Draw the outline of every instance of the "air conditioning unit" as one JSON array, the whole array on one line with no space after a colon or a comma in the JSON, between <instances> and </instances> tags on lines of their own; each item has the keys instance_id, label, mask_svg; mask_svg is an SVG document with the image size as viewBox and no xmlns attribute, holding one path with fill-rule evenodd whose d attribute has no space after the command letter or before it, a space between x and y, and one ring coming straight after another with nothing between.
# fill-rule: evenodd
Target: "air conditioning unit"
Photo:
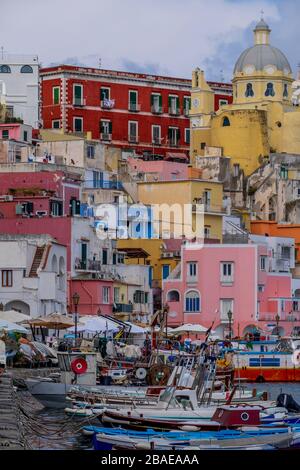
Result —
<instances>
[{"instance_id":1,"label":"air conditioning unit","mask_svg":"<svg viewBox=\"0 0 300 470\"><path fill-rule=\"evenodd\" d=\"M43 217L48 215L48 212L44 210L38 210L37 212L36 210L36 215L39 217Z\"/></svg>"},{"instance_id":2,"label":"air conditioning unit","mask_svg":"<svg viewBox=\"0 0 300 470\"><path fill-rule=\"evenodd\" d=\"M5 195L1 197L3 198L3 200L8 202L9 200L10 202L13 201L13 195Z\"/></svg>"}]
</instances>

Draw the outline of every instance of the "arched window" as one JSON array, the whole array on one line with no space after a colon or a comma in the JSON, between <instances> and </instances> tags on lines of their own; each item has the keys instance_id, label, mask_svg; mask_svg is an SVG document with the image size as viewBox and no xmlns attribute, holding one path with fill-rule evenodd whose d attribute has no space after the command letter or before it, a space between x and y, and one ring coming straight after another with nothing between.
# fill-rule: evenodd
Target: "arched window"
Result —
<instances>
[{"instance_id":1,"label":"arched window","mask_svg":"<svg viewBox=\"0 0 300 470\"><path fill-rule=\"evenodd\" d=\"M168 292L167 297L167 301L170 302L179 302L180 300L180 295L178 291L176 290L172 290Z\"/></svg>"},{"instance_id":2,"label":"arched window","mask_svg":"<svg viewBox=\"0 0 300 470\"><path fill-rule=\"evenodd\" d=\"M187 292L185 296L185 311L188 312L200 312L200 297L198 292L196 291L190 290L192 291Z\"/></svg>"},{"instance_id":3,"label":"arched window","mask_svg":"<svg viewBox=\"0 0 300 470\"><path fill-rule=\"evenodd\" d=\"M52 258L51 262L51 266L52 272L53 272L57 273L58 267L57 258L55 254Z\"/></svg>"},{"instance_id":4,"label":"arched window","mask_svg":"<svg viewBox=\"0 0 300 470\"><path fill-rule=\"evenodd\" d=\"M271 82L267 84L267 88L265 92L265 96L267 97L270 96L274 97L275 95L274 87L273 82L272 84Z\"/></svg>"},{"instance_id":5,"label":"arched window","mask_svg":"<svg viewBox=\"0 0 300 470\"><path fill-rule=\"evenodd\" d=\"M59 259L59 289L64 291L65 289L65 259L61 256Z\"/></svg>"},{"instance_id":6,"label":"arched window","mask_svg":"<svg viewBox=\"0 0 300 470\"><path fill-rule=\"evenodd\" d=\"M228 117L224 117L222 126L225 127L231 126L230 125L230 121Z\"/></svg>"},{"instance_id":7,"label":"arched window","mask_svg":"<svg viewBox=\"0 0 300 470\"><path fill-rule=\"evenodd\" d=\"M284 84L284 88L283 97L288 98L289 95L288 90L288 84Z\"/></svg>"},{"instance_id":8,"label":"arched window","mask_svg":"<svg viewBox=\"0 0 300 470\"><path fill-rule=\"evenodd\" d=\"M32 67L28 65L24 65L23 67L22 65L20 72L23 73L33 73L33 71Z\"/></svg>"},{"instance_id":9,"label":"arched window","mask_svg":"<svg viewBox=\"0 0 300 470\"><path fill-rule=\"evenodd\" d=\"M248 97L253 97L254 95L253 87L252 83L248 83L246 87L246 89L245 96Z\"/></svg>"},{"instance_id":10,"label":"arched window","mask_svg":"<svg viewBox=\"0 0 300 470\"><path fill-rule=\"evenodd\" d=\"M0 73L11 73L11 70L9 66L7 65L1 65L0 68Z\"/></svg>"}]
</instances>

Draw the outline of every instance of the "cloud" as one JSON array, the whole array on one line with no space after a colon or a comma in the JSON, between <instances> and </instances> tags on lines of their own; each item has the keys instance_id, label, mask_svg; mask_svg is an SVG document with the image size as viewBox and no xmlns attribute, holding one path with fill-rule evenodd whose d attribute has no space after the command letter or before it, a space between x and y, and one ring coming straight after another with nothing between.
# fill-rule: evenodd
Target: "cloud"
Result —
<instances>
[{"instance_id":1,"label":"cloud","mask_svg":"<svg viewBox=\"0 0 300 470\"><path fill-rule=\"evenodd\" d=\"M81 65L98 66L100 57L102 67L107 68L190 77L192 69L199 66L207 69L207 78L212 79L219 79L221 69L227 81L230 79L235 61L242 50L252 44L252 27L258 19L260 10L264 9L266 18L274 29L276 44L288 53L296 53L295 37L298 32L296 0L254 0L250 1L240 0L140 0L87 0L83 2L79 0L17 0L11 1L1 0L3 22L1 26L0 42L9 52L24 53L37 53L43 65L66 62L66 58Z\"/></svg>"}]
</instances>

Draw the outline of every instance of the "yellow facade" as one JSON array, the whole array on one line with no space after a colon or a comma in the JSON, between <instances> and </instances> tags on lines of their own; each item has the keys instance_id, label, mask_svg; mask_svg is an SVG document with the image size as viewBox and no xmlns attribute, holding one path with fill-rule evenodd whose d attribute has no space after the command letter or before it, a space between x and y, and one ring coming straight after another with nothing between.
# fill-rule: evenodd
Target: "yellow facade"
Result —
<instances>
[{"instance_id":1,"label":"yellow facade","mask_svg":"<svg viewBox=\"0 0 300 470\"><path fill-rule=\"evenodd\" d=\"M254 46L243 52L235 65L233 84L233 104L224 106L216 113L212 113L211 104L204 100L201 87L193 87L191 100L202 100L204 108L197 113L191 114L191 158L193 164L197 155L201 156L205 155L205 146L221 147L223 156L231 157L231 165L238 164L247 176L257 169L268 156L270 152L300 153L300 139L299 135L300 109L292 105L292 71L287 60L280 50L270 46L270 29L262 19L254 29ZM203 84L203 88L207 94L207 88L204 84L205 80L202 71L196 70L193 75L198 74L198 80Z\"/></svg>"}]
</instances>

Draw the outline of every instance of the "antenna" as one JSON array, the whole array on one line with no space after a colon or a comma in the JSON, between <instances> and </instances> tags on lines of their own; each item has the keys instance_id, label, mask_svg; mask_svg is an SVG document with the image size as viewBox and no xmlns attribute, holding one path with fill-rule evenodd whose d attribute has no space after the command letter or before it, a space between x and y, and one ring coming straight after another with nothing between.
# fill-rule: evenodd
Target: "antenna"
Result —
<instances>
[{"instance_id":1,"label":"antenna","mask_svg":"<svg viewBox=\"0 0 300 470\"><path fill-rule=\"evenodd\" d=\"M223 82L224 82L224 77L223 70L220 70L220 81Z\"/></svg>"},{"instance_id":2,"label":"antenna","mask_svg":"<svg viewBox=\"0 0 300 470\"><path fill-rule=\"evenodd\" d=\"M260 11L261 15L261 20L264 20L264 13L265 13L263 9Z\"/></svg>"},{"instance_id":3,"label":"antenna","mask_svg":"<svg viewBox=\"0 0 300 470\"><path fill-rule=\"evenodd\" d=\"M101 57L99 57L99 61L98 66L100 70L102 65L102 61Z\"/></svg>"},{"instance_id":4,"label":"antenna","mask_svg":"<svg viewBox=\"0 0 300 470\"><path fill-rule=\"evenodd\" d=\"M1 46L1 53L2 61L4 58L4 48L5 47Z\"/></svg>"}]
</instances>

